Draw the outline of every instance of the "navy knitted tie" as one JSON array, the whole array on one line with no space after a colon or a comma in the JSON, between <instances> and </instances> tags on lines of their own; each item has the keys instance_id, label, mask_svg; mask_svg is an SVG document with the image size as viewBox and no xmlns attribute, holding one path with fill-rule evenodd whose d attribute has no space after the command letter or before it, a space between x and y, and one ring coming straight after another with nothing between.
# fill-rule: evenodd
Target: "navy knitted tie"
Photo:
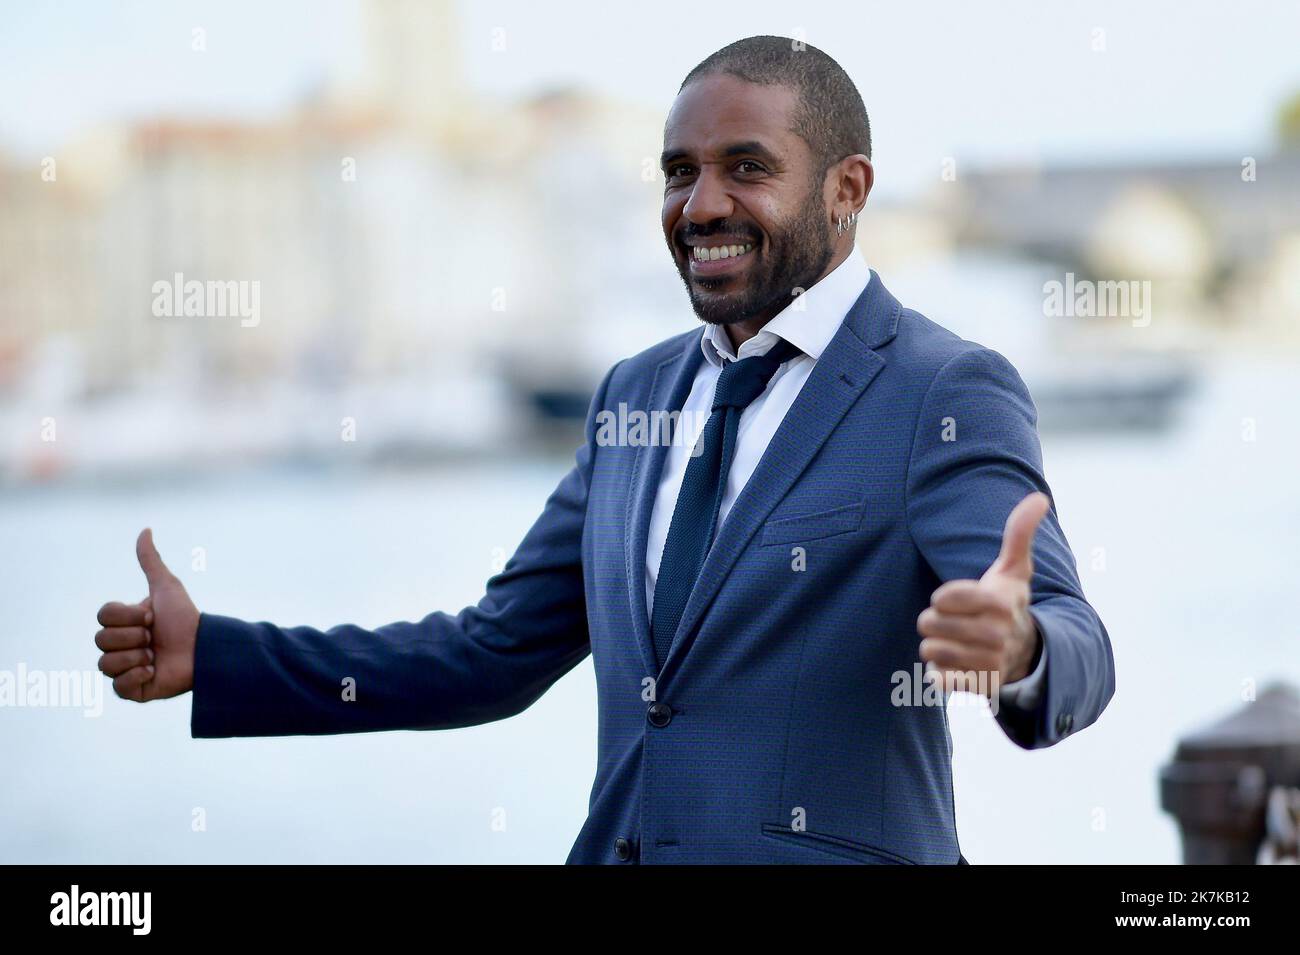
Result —
<instances>
[{"instance_id":1,"label":"navy knitted tie","mask_svg":"<svg viewBox=\"0 0 1300 955\"><path fill-rule=\"evenodd\" d=\"M744 409L763 392L780 365L802 352L783 339L765 354L725 363L715 387L711 413L701 435L702 451L690 458L675 505L656 582L652 614L652 631L656 657L661 668L665 661L684 610L713 539L735 447L738 425Z\"/></svg>"}]
</instances>

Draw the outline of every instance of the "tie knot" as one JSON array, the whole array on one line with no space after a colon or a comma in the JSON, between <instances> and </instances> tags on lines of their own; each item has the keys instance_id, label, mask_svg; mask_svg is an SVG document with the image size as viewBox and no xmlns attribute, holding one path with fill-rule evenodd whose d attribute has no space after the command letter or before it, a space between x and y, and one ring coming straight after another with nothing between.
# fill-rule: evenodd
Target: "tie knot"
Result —
<instances>
[{"instance_id":1,"label":"tie knot","mask_svg":"<svg viewBox=\"0 0 1300 955\"><path fill-rule=\"evenodd\" d=\"M799 349L782 339L764 355L752 356L725 364L716 385L713 400L713 410L728 407L744 409L763 392L780 365L799 354Z\"/></svg>"}]
</instances>

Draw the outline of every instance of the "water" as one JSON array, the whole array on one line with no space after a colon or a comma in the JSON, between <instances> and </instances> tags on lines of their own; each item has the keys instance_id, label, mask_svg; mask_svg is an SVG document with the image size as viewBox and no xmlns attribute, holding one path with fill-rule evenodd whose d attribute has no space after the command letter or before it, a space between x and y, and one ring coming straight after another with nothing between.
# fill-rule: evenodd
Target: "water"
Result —
<instances>
[{"instance_id":1,"label":"water","mask_svg":"<svg viewBox=\"0 0 1300 955\"><path fill-rule=\"evenodd\" d=\"M1295 597L1300 425L1294 412L1295 366L1236 359L1216 367L1180 430L1167 434L1044 438L1048 475L1089 596L1110 629L1118 668L1118 693L1099 724L1047 751L1021 752L976 708L952 707L958 824L966 857L981 862L1176 862L1178 833L1157 805L1157 773L1179 734L1240 703L1244 681L1300 680ZM595 693L589 661L569 674L526 713L501 723L447 732L256 740L191 740L188 698L140 706L108 697L98 719L67 709L0 709L0 862L560 862L583 821L595 759ZM565 460L459 463L417 472L281 473L213 476L205 481L128 487L56 487L6 492L0 503L0 538L6 543L0 668L94 669L94 612L106 599L136 600L146 592L132 552L137 530L150 524L163 554L202 609L285 624L384 623L475 602L485 580L530 524L568 464ZM195 547L205 550L206 571L191 568ZM1254 419L1255 441L1243 440L1243 420Z\"/></svg>"}]
</instances>

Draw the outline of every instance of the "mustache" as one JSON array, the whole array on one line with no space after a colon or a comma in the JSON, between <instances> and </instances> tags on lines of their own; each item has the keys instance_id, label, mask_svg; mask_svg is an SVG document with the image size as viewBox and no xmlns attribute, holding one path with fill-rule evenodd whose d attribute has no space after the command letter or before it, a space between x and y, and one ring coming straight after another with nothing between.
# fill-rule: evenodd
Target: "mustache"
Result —
<instances>
[{"instance_id":1,"label":"mustache","mask_svg":"<svg viewBox=\"0 0 1300 955\"><path fill-rule=\"evenodd\" d=\"M685 244L687 239L693 238L698 239L708 238L717 235L733 236L741 241L757 243L760 237L747 229L737 228L729 228L724 224L705 228L691 226L678 231L676 240L681 244Z\"/></svg>"}]
</instances>

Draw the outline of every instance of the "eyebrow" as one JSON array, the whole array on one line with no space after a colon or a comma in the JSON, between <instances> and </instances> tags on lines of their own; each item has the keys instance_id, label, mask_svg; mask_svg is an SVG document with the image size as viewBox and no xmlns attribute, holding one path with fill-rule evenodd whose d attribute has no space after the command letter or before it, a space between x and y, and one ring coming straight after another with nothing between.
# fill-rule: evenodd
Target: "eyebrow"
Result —
<instances>
[{"instance_id":1,"label":"eyebrow","mask_svg":"<svg viewBox=\"0 0 1300 955\"><path fill-rule=\"evenodd\" d=\"M723 158L731 158L741 155L752 155L771 165L777 165L777 157L766 147L758 141L746 141L729 144L721 153ZM662 169L666 169L671 163L691 157L689 151L682 149L669 149L662 152L660 164Z\"/></svg>"}]
</instances>

